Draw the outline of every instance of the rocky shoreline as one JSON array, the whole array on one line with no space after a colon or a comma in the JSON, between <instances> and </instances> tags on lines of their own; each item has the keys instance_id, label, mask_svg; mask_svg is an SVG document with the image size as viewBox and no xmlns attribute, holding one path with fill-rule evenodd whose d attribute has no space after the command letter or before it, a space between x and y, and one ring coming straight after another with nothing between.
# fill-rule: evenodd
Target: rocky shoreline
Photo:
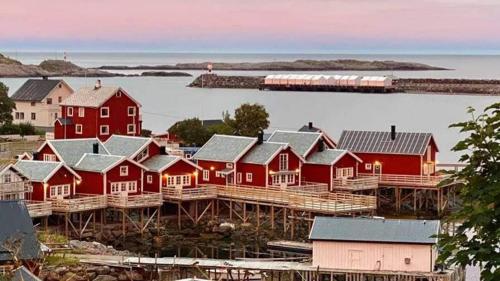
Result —
<instances>
[{"instance_id":1,"label":"rocky shoreline","mask_svg":"<svg viewBox=\"0 0 500 281\"><path fill-rule=\"evenodd\" d=\"M409 79L405 78L395 80L394 84L396 88L396 92L409 93L438 94L469 95L491 95L495 96L500 95L500 80L459 79ZM264 76L222 76L214 74L204 74L197 77L188 87L205 88L221 88L244 89L259 89L264 81Z\"/></svg>"}]
</instances>

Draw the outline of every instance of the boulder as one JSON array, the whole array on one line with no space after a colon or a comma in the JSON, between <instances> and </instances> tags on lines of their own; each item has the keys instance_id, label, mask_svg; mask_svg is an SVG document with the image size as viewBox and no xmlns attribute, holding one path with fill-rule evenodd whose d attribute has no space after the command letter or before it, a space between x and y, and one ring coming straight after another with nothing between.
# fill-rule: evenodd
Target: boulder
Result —
<instances>
[{"instance_id":1,"label":"boulder","mask_svg":"<svg viewBox=\"0 0 500 281\"><path fill-rule=\"evenodd\" d=\"M116 281L119 280L115 277L110 275L99 275L92 281Z\"/></svg>"},{"instance_id":2,"label":"boulder","mask_svg":"<svg viewBox=\"0 0 500 281\"><path fill-rule=\"evenodd\" d=\"M103 267L98 267L96 271L97 274L100 275L105 275L109 274L111 270L110 269L108 266L101 266Z\"/></svg>"}]
</instances>

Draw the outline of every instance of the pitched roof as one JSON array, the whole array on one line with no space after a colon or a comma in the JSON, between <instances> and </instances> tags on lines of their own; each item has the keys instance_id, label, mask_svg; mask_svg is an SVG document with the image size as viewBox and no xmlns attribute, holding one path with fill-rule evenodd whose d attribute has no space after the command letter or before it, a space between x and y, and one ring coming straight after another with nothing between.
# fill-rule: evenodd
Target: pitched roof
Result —
<instances>
[{"instance_id":1,"label":"pitched roof","mask_svg":"<svg viewBox=\"0 0 500 281\"><path fill-rule=\"evenodd\" d=\"M311 230L309 238L313 240L346 241L369 242L399 243L418 244L433 244L437 243L437 238L431 237L439 233L440 224L439 220L409 220L387 219L351 218L327 217L316 217Z\"/></svg>"},{"instance_id":2,"label":"pitched roof","mask_svg":"<svg viewBox=\"0 0 500 281\"><path fill-rule=\"evenodd\" d=\"M141 163L151 171L158 172L162 172L166 169L174 164L179 161L184 161L197 169L201 169L201 168L190 161L185 159L178 156L162 155L156 155Z\"/></svg>"},{"instance_id":3,"label":"pitched roof","mask_svg":"<svg viewBox=\"0 0 500 281\"><path fill-rule=\"evenodd\" d=\"M14 274L11 280L14 281L39 281L42 279L40 279L26 268L27 267L21 266L14 271Z\"/></svg>"},{"instance_id":4,"label":"pitched roof","mask_svg":"<svg viewBox=\"0 0 500 281\"><path fill-rule=\"evenodd\" d=\"M64 100L61 105L71 106L94 107L99 107L119 91L125 94L127 93L121 88L114 86L102 86L98 88L92 87L85 87L81 88L76 92L72 95ZM140 106L140 104L127 94L133 100Z\"/></svg>"},{"instance_id":5,"label":"pitched roof","mask_svg":"<svg viewBox=\"0 0 500 281\"><path fill-rule=\"evenodd\" d=\"M75 169L80 170L95 172L104 172L110 169L115 166L127 158L123 156L107 155L96 154L90 153L85 153L74 167Z\"/></svg>"},{"instance_id":6,"label":"pitched roof","mask_svg":"<svg viewBox=\"0 0 500 281\"><path fill-rule=\"evenodd\" d=\"M40 246L35 233L32 222L25 204L23 200L11 201L0 201L0 226L0 261L8 261L13 259L12 254L7 245L12 242L21 241L21 247L17 257L22 260L28 260L41 258Z\"/></svg>"},{"instance_id":7,"label":"pitched roof","mask_svg":"<svg viewBox=\"0 0 500 281\"><path fill-rule=\"evenodd\" d=\"M75 172L71 170L71 168L65 166L63 162L42 161L28 160L20 160L15 163L13 167L28 178L31 181L38 182L42 182L44 183L48 181L52 175L56 173L60 168L65 167L72 173L79 178L80 178Z\"/></svg>"},{"instance_id":8,"label":"pitched roof","mask_svg":"<svg viewBox=\"0 0 500 281\"><path fill-rule=\"evenodd\" d=\"M117 135L112 135L104 144L104 145L111 155L116 155L130 157L134 156L135 154L139 152L146 147L149 143L153 141L153 138L140 137Z\"/></svg>"},{"instance_id":9,"label":"pitched roof","mask_svg":"<svg viewBox=\"0 0 500 281\"><path fill-rule=\"evenodd\" d=\"M216 134L211 137L193 156L192 158L198 160L220 161L223 162L234 162L238 160L256 143L257 139L255 138L238 136L218 135Z\"/></svg>"},{"instance_id":10,"label":"pitched roof","mask_svg":"<svg viewBox=\"0 0 500 281\"><path fill-rule=\"evenodd\" d=\"M59 79L58 80L48 79L28 79L11 97L12 100L17 101L30 101L34 102L41 101L60 83L64 81Z\"/></svg>"},{"instance_id":11,"label":"pitched roof","mask_svg":"<svg viewBox=\"0 0 500 281\"><path fill-rule=\"evenodd\" d=\"M307 163L314 164L328 165L332 165L334 164L341 159L344 155L348 154L354 157L358 162L362 162L362 160L355 155L350 152L346 150L336 149L326 149L323 151L319 152L319 151L314 153L307 159Z\"/></svg>"},{"instance_id":12,"label":"pitched roof","mask_svg":"<svg viewBox=\"0 0 500 281\"><path fill-rule=\"evenodd\" d=\"M255 146L245 155L241 161L244 163L261 164L266 164L270 162L274 156L288 146L289 144L268 142L263 143Z\"/></svg>"},{"instance_id":13,"label":"pitched roof","mask_svg":"<svg viewBox=\"0 0 500 281\"><path fill-rule=\"evenodd\" d=\"M99 139L95 138L90 138L88 139L78 139L56 140L47 140L46 143L53 149L57 156L68 165L72 167L80 160L85 153L93 153L93 146L96 142L98 145L99 154L109 155L110 154L106 148ZM42 145L39 150L40 151L44 146Z\"/></svg>"},{"instance_id":14,"label":"pitched roof","mask_svg":"<svg viewBox=\"0 0 500 281\"><path fill-rule=\"evenodd\" d=\"M377 153L396 154L419 155L425 154L428 145L433 138L431 133L420 133L400 132L396 132L396 136L395 140L391 140L391 132L373 131L351 131L347 130L343 131L339 141L338 148L360 153Z\"/></svg>"},{"instance_id":15,"label":"pitched roof","mask_svg":"<svg viewBox=\"0 0 500 281\"><path fill-rule=\"evenodd\" d=\"M322 135L321 133L305 132L283 131L278 131L274 132L268 140L270 142L287 143L299 154L303 157L307 156L306 155L318 141Z\"/></svg>"}]
</instances>

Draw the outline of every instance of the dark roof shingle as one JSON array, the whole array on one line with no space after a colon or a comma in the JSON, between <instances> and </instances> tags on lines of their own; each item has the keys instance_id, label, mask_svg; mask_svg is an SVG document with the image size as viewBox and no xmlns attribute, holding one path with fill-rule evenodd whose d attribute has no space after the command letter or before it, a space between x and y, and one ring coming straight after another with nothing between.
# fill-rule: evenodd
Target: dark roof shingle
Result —
<instances>
[{"instance_id":1,"label":"dark roof shingle","mask_svg":"<svg viewBox=\"0 0 500 281\"><path fill-rule=\"evenodd\" d=\"M30 101L35 102L42 101L58 84L62 82L62 80L44 79L29 79L11 96L12 100L17 101Z\"/></svg>"}]
</instances>

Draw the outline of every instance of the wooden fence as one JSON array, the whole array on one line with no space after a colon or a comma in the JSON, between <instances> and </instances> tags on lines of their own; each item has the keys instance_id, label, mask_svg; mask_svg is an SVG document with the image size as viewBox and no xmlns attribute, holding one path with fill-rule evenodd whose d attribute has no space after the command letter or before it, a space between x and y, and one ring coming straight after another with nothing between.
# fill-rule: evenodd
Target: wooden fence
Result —
<instances>
[{"instance_id":1,"label":"wooden fence","mask_svg":"<svg viewBox=\"0 0 500 281\"><path fill-rule=\"evenodd\" d=\"M373 189L377 189L378 187L378 177L376 176L364 176L359 178L353 179L333 179L332 184L333 182L333 189L338 190L357 191Z\"/></svg>"},{"instance_id":2,"label":"wooden fence","mask_svg":"<svg viewBox=\"0 0 500 281\"><path fill-rule=\"evenodd\" d=\"M117 194L107 195L108 206L118 208L134 208L157 207L163 204L162 194L160 193L145 192L138 195L127 195Z\"/></svg>"},{"instance_id":3,"label":"wooden fence","mask_svg":"<svg viewBox=\"0 0 500 281\"><path fill-rule=\"evenodd\" d=\"M85 211L92 210L103 209L107 207L107 199L106 195L80 194L76 194L73 198L55 199L51 200L52 204L53 212L66 213Z\"/></svg>"},{"instance_id":4,"label":"wooden fence","mask_svg":"<svg viewBox=\"0 0 500 281\"><path fill-rule=\"evenodd\" d=\"M32 201L26 200L25 203L29 213L32 218L50 216L52 213L52 203L48 201L45 202L41 201Z\"/></svg>"}]
</instances>

